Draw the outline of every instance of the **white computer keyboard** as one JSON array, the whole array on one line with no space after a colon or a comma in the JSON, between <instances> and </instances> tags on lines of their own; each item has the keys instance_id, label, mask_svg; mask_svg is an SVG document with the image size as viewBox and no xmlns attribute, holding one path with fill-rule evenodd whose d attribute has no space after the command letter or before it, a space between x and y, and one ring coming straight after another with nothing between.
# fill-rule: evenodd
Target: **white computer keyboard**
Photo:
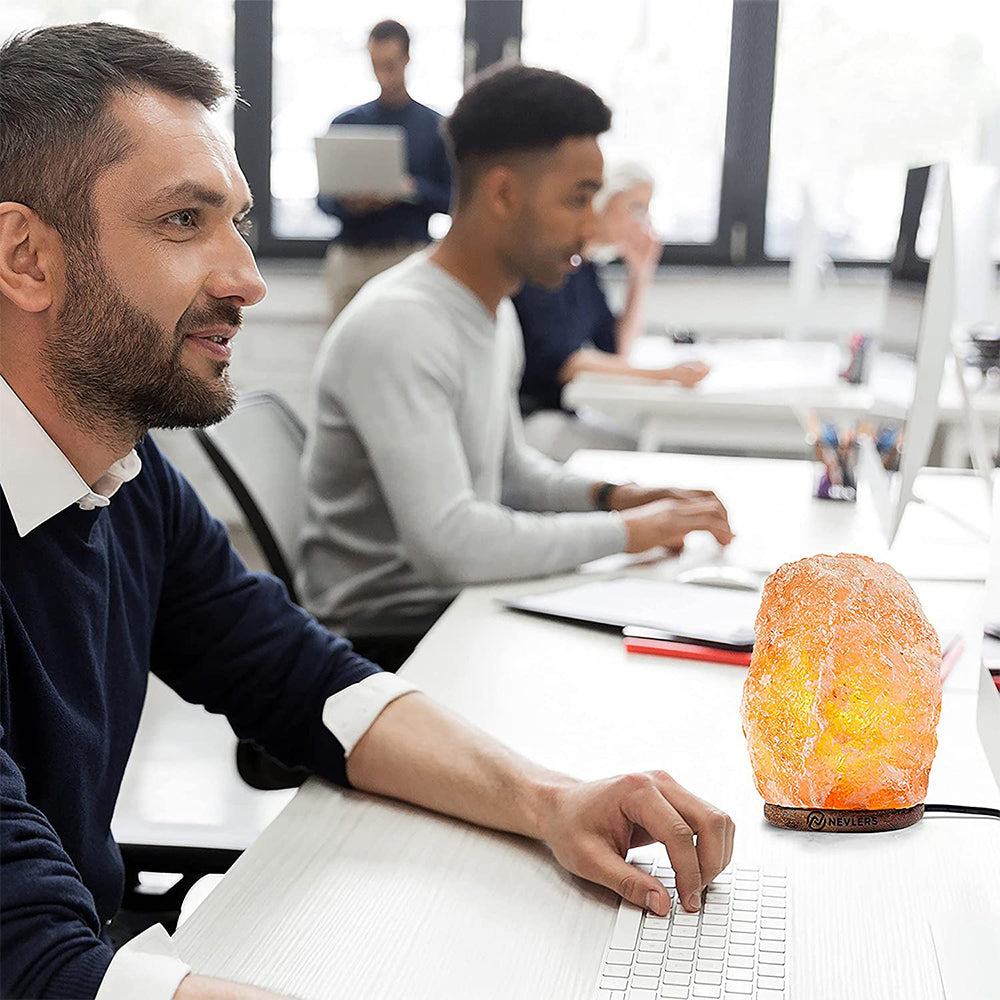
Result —
<instances>
[{"instance_id":1,"label":"white computer keyboard","mask_svg":"<svg viewBox=\"0 0 1000 1000\"><path fill-rule=\"evenodd\" d=\"M633 864L653 874L671 890L673 900L669 914L661 917L622 901L601 966L596 996L600 1000L652 1000L662 998L755 998L759 1000L787 1000L787 954L788 888L784 871L739 864L731 866L706 888L700 913L687 913L676 900L674 873L663 856L656 858L640 855L630 858Z\"/></svg>"}]
</instances>

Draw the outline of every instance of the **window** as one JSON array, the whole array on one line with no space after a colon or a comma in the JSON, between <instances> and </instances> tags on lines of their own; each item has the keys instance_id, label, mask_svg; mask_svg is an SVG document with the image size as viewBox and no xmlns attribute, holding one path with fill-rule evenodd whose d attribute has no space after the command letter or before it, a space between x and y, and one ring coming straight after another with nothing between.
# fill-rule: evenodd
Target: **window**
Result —
<instances>
[{"instance_id":1,"label":"window","mask_svg":"<svg viewBox=\"0 0 1000 1000\"><path fill-rule=\"evenodd\" d=\"M317 184L313 138L324 133L333 117L346 109L374 99L378 94L366 48L368 33L376 22L389 16L405 25L411 36L411 62L407 69L407 87L414 99L446 115L461 96L464 60L463 39L465 0L397 0L381 11L369 4L331 3L327 0L276 0L273 6L273 71L270 176L272 202L271 229L277 239L330 238L339 224L316 208Z\"/></svg>"},{"instance_id":2,"label":"window","mask_svg":"<svg viewBox=\"0 0 1000 1000\"><path fill-rule=\"evenodd\" d=\"M789 256L799 215L803 182L808 179L819 225L828 233L827 251L836 259L888 260L894 251L907 168L914 164L977 158L990 143L1000 144L1000 5L979 0L951 0L947 3L925 4L904 0L781 0L777 53L765 246L768 257Z\"/></svg>"},{"instance_id":3,"label":"window","mask_svg":"<svg viewBox=\"0 0 1000 1000\"><path fill-rule=\"evenodd\" d=\"M199 0L185 6L183 16L179 17L177 0L57 0L29 0L17 7L12 4L5 7L3 38L20 30L57 24L104 21L157 32L179 47L195 52L217 65L227 80L232 81L233 64L234 15L232 0ZM231 108L225 112L231 122Z\"/></svg>"},{"instance_id":4,"label":"window","mask_svg":"<svg viewBox=\"0 0 1000 1000\"><path fill-rule=\"evenodd\" d=\"M577 0L569 6L560 0L524 0L521 54L523 62L561 71L590 84L613 110L612 131L601 139L608 166L621 161L638 161L657 178L651 209L655 228L669 242L711 243L717 239L725 136L732 10L732 2L693 0L618 0L610 7L606 0Z\"/></svg>"}]
</instances>

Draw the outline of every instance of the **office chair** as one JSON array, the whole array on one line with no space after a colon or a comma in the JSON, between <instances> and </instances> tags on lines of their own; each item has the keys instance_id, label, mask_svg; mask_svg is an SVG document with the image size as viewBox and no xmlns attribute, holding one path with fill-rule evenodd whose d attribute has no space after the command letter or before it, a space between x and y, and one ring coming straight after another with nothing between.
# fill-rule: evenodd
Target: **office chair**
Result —
<instances>
[{"instance_id":1,"label":"office chair","mask_svg":"<svg viewBox=\"0 0 1000 1000\"><path fill-rule=\"evenodd\" d=\"M230 416L215 426L194 429L195 436L236 500L272 572L285 585L292 600L300 604L294 581L296 556L304 508L300 465L306 434L302 421L278 395L263 390L242 394ZM433 617L368 622L344 630L357 652L388 670L396 670L437 618ZM237 747L237 767L242 778L253 787L266 790L293 787L303 783L309 772L302 768L290 768L273 759L252 741L240 741Z\"/></svg>"},{"instance_id":2,"label":"office chair","mask_svg":"<svg viewBox=\"0 0 1000 1000\"><path fill-rule=\"evenodd\" d=\"M303 498L299 467L305 441L305 427L291 408L273 392L256 391L241 395L231 414L219 424L194 430L196 438L237 502L273 575L283 582L292 601L300 603L294 583L294 558L302 520ZM244 781L255 788L266 790L296 787L310 774L306 769L289 767L277 761L251 740L239 740L236 751L237 768Z\"/></svg>"}]
</instances>

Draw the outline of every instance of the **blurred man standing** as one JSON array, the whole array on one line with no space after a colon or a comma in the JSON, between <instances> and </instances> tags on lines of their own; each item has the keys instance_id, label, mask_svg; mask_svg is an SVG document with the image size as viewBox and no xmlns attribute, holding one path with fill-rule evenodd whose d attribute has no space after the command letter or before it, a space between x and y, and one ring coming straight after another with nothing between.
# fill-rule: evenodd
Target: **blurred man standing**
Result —
<instances>
[{"instance_id":1,"label":"blurred man standing","mask_svg":"<svg viewBox=\"0 0 1000 1000\"><path fill-rule=\"evenodd\" d=\"M331 322L368 279L399 262L430 241L427 225L431 214L449 212L451 181L447 152L439 130L441 115L412 99L406 87L405 73L409 60L410 38L406 28L395 20L383 20L370 31L368 45L373 71L381 90L377 99L339 114L331 124L401 126L406 132L409 193L398 199L372 194L339 199L321 194L317 200L321 210L340 219L343 227L327 253L326 269Z\"/></svg>"}]
</instances>

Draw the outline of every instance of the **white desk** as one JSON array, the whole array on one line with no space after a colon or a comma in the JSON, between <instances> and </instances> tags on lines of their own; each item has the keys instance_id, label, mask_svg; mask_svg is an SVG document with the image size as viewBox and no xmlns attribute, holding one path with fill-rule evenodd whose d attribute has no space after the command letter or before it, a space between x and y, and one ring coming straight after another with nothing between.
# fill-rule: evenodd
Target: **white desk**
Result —
<instances>
[{"instance_id":1,"label":"white desk","mask_svg":"<svg viewBox=\"0 0 1000 1000\"><path fill-rule=\"evenodd\" d=\"M791 879L790 995L798 1000L824 1000L846 996L940 1000L927 917L936 908L989 908L1000 895L1000 825L996 821L930 818L900 833L842 837L782 832L763 823L737 714L745 670L626 654L616 635L506 612L497 605L497 596L556 586L551 580L468 589L449 609L403 669L430 694L519 750L549 766L585 777L660 766L728 811L737 822L737 856L786 866ZM589 998L615 908L614 895L570 877L537 845L386 801L332 788L314 779L304 787L175 936L182 954L198 971L251 982L306 998ZM971 628L967 653L946 688L929 800L998 804L1000 796L975 737L975 695L967 688L978 658L981 583L917 582L927 613L942 626ZM829 536L853 530L843 508L784 493L740 510L745 552L762 560L784 525L815 506L812 516L794 527L800 555L830 547ZM717 474L746 481L761 472L757 462L715 459ZM654 473L663 456L631 455L633 479ZM575 464L609 467L614 456L583 454ZM640 571L668 574L676 563ZM864 523L850 539L863 542Z\"/></svg>"},{"instance_id":2,"label":"white desk","mask_svg":"<svg viewBox=\"0 0 1000 1000\"><path fill-rule=\"evenodd\" d=\"M849 420L870 412L903 420L912 394L913 365L894 355L876 356L868 386L849 386L836 377L843 360L839 346L825 342L788 342L783 340L721 341L678 346L662 337L644 337L637 345L632 362L641 367L663 367L694 359L704 360L714 367L703 383L689 390L661 382L582 373L565 387L562 401L571 408L589 407L639 430L639 450L689 450L703 452L769 452L797 458L808 456L803 421L807 409L833 420ZM962 402L954 366L949 365L938 402L944 465L960 465L966 445ZM995 442L1000 425L1000 391L977 390L980 379L969 372L970 390L988 442Z\"/></svg>"}]
</instances>

